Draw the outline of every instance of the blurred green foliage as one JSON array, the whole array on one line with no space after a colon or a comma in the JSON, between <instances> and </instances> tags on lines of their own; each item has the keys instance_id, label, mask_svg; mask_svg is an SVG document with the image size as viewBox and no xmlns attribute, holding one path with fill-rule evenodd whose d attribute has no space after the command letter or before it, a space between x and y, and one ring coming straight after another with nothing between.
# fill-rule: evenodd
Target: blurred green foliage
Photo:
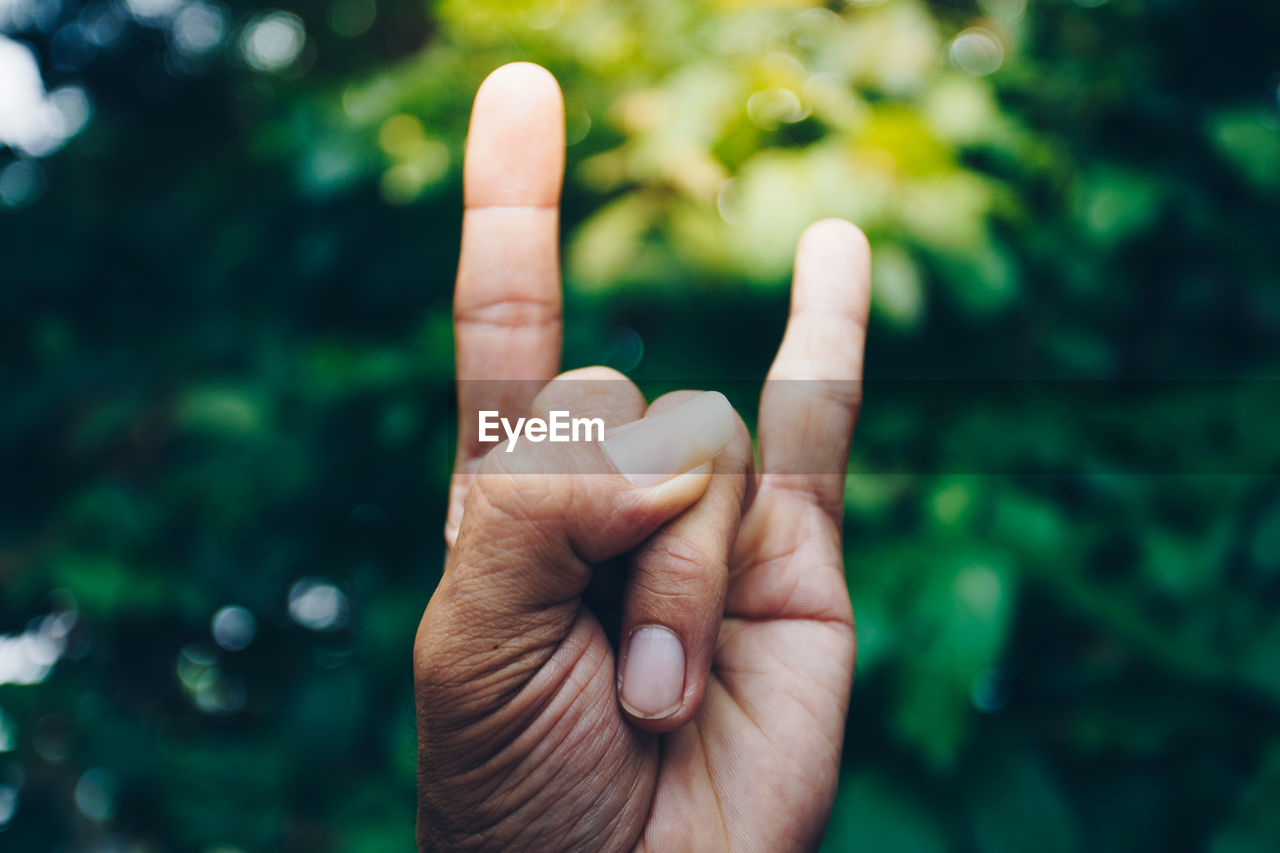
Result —
<instances>
[{"instance_id":1,"label":"blurred green foliage","mask_svg":"<svg viewBox=\"0 0 1280 853\"><path fill-rule=\"evenodd\" d=\"M0 149L0 848L6 850L391 851L411 846L415 759L409 660L411 636L440 566L451 346L448 306L459 231L460 168L470 96L488 70L513 58L542 62L566 89L569 158L565 195L568 366L607 362L641 377L703 385L763 375L784 322L788 265L799 230L822 215L852 218L870 234L877 260L868 371L875 380L1254 380L1265 390L1280 361L1280 5L1240 0L862 0L828 3L733 0L309 1L286 15L245 2L4 0L0 32L33 48L48 87L81 86L92 109L86 126L56 155ZM842 782L827 847L879 851L1280 850L1280 491L1269 465L1144 476L1109 469L1060 428L1083 404L1046 384L1037 418L986 407L959 424L934 420L928 392L879 397L871 384L847 488L847 564L861 642ZM1193 395L1110 427L1121 447L1173 436L1186 460L1268 438L1269 418L1244 425ZM957 463L951 437L968 433L1014 455L992 472ZM1066 471L1016 473L1034 448L1081 463ZM886 471L884 453L919 463Z\"/></svg>"}]
</instances>

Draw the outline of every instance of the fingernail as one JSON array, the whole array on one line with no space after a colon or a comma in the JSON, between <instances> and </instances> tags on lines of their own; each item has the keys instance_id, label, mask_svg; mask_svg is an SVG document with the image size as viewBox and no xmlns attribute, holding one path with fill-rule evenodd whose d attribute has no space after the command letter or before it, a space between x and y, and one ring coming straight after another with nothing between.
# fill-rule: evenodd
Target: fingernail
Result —
<instances>
[{"instance_id":1,"label":"fingernail","mask_svg":"<svg viewBox=\"0 0 1280 853\"><path fill-rule=\"evenodd\" d=\"M626 655L620 693L621 702L627 710L636 716L646 718L659 718L667 716L679 707L683 698L685 675L685 655L680 640L668 629L658 626L645 626L632 633Z\"/></svg>"},{"instance_id":2,"label":"fingernail","mask_svg":"<svg viewBox=\"0 0 1280 853\"><path fill-rule=\"evenodd\" d=\"M733 436L735 417L732 407L724 396L717 392L705 392L662 413L628 424L617 430L604 441L603 448L620 472L633 484L639 486L652 486L711 461L723 451Z\"/></svg>"}]
</instances>

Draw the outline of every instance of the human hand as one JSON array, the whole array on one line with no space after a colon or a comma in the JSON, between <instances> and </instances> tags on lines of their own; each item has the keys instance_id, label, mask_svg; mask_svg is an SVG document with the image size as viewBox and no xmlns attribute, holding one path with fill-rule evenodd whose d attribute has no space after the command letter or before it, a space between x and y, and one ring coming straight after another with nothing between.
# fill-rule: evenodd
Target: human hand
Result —
<instances>
[{"instance_id":1,"label":"human hand","mask_svg":"<svg viewBox=\"0 0 1280 853\"><path fill-rule=\"evenodd\" d=\"M834 797L854 654L852 615L844 581L840 538L844 469L856 414L867 306L869 253L863 235L847 223L826 220L808 229L799 245L787 331L763 392L760 417L761 472L755 473L747 430L720 396L679 392L646 407L638 390L621 375L595 367L556 379L561 337L557 207L563 164L563 106L553 78L537 66L518 64L497 70L476 94L465 169L466 209L455 305L460 414L459 455L445 533L451 547L445 574L424 615L414 649L419 732L419 844L425 849L808 849L818 842ZM539 414L558 409L604 418L611 430L604 445L543 446L487 455L477 439L476 413L483 409ZM626 567L619 667L601 619L583 600L591 578L622 571ZM672 475L652 485L634 485L622 476L642 469Z\"/></svg>"}]
</instances>

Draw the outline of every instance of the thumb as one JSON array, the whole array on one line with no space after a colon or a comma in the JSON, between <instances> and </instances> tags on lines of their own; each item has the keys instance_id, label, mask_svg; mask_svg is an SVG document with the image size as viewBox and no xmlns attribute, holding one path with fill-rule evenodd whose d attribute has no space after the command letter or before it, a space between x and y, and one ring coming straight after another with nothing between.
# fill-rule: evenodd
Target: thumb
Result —
<instances>
[{"instance_id":1,"label":"thumb","mask_svg":"<svg viewBox=\"0 0 1280 853\"><path fill-rule=\"evenodd\" d=\"M722 394L707 392L663 412L617 428L602 443L516 443L512 453L501 445L484 458L467 499L456 546L447 562L444 576L424 615L415 647L415 668L419 683L449 684L476 695L503 695L514 686L508 678L530 677L568 634L579 614L578 599L591 577L592 565L630 551L698 500L710 482L712 463L734 437L738 417ZM480 689L480 681L495 679L494 690Z\"/></svg>"},{"instance_id":2,"label":"thumb","mask_svg":"<svg viewBox=\"0 0 1280 853\"><path fill-rule=\"evenodd\" d=\"M546 606L578 596L589 579L589 565L629 552L663 524L696 502L708 485L712 463L734 436L737 416L723 395L710 391L656 416L621 425L601 443L519 445L514 453L492 451L482 464L464 512L457 550L447 570L459 578L483 577L493 588L486 596L492 603L511 594L505 605L515 609Z\"/></svg>"}]
</instances>

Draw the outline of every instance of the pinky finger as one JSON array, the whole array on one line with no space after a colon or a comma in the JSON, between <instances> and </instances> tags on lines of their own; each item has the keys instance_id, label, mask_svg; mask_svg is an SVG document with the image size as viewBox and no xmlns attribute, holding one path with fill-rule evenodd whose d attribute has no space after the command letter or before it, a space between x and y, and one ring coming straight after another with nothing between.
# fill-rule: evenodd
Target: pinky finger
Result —
<instances>
[{"instance_id":1,"label":"pinky finger","mask_svg":"<svg viewBox=\"0 0 1280 853\"><path fill-rule=\"evenodd\" d=\"M769 373L761 399L760 422L761 461L765 483L798 491L824 509L835 520L839 520L850 443L861 400L861 382L870 293L870 252L866 238L857 227L843 220L829 219L812 224L802 235L797 251L789 317L784 338Z\"/></svg>"}]
</instances>

